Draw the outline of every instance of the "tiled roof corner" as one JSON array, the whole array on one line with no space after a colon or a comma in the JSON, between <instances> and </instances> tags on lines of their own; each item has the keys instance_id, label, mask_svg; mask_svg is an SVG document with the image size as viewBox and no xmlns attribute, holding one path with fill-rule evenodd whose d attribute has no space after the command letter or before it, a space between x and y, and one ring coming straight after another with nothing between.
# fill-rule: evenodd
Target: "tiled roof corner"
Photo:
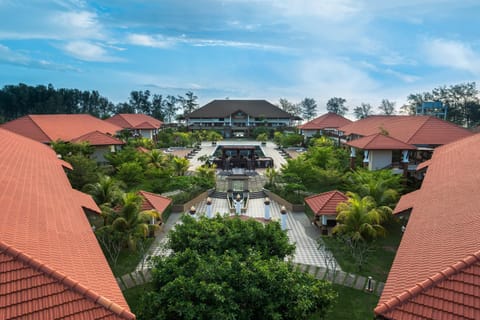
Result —
<instances>
[{"instance_id":1,"label":"tiled roof corner","mask_svg":"<svg viewBox=\"0 0 480 320\"><path fill-rule=\"evenodd\" d=\"M28 255L1 241L0 242L0 253L2 252L38 271L56 280L71 290L79 294L83 297L92 301L98 304L124 319L136 319L135 315L120 306L100 295L94 292L76 281L44 264Z\"/></svg>"}]
</instances>

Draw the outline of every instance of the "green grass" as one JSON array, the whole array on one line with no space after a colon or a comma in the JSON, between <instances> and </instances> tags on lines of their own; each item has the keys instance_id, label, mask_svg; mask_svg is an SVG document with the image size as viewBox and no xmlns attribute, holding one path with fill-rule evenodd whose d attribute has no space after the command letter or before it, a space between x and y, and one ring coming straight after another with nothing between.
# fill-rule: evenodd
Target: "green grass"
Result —
<instances>
[{"instance_id":1,"label":"green grass","mask_svg":"<svg viewBox=\"0 0 480 320\"><path fill-rule=\"evenodd\" d=\"M373 294L350 288L337 285L333 285L333 288L338 292L338 297L331 311L326 315L325 320L341 320L345 319L352 320L358 320L373 319L374 315L373 310L377 304L379 297ZM323 319L318 314L311 317L311 320Z\"/></svg>"},{"instance_id":2,"label":"green grass","mask_svg":"<svg viewBox=\"0 0 480 320\"><path fill-rule=\"evenodd\" d=\"M371 276L378 281L385 282L387 278L390 269L402 236L401 225L399 222L392 222L386 227L387 231L387 237L378 239L372 246L372 249L367 258L363 266L359 269L356 265L354 260L350 253L349 249L342 243L341 243L334 238L327 236L322 237L326 245L333 253L342 270L346 272L353 273L365 276Z\"/></svg>"},{"instance_id":3,"label":"green grass","mask_svg":"<svg viewBox=\"0 0 480 320\"><path fill-rule=\"evenodd\" d=\"M114 265L109 261L110 266L115 277L118 277L131 272L135 270L136 267L140 262L143 256L143 252L138 251L134 253L126 248L121 251L117 261L116 265ZM149 237L147 240L145 253L147 252L154 239Z\"/></svg>"},{"instance_id":4,"label":"green grass","mask_svg":"<svg viewBox=\"0 0 480 320\"><path fill-rule=\"evenodd\" d=\"M149 291L153 290L153 287L151 283L146 284L127 289L123 291L123 294L131 310L134 314L138 313L140 305L140 300L143 293Z\"/></svg>"}]
</instances>

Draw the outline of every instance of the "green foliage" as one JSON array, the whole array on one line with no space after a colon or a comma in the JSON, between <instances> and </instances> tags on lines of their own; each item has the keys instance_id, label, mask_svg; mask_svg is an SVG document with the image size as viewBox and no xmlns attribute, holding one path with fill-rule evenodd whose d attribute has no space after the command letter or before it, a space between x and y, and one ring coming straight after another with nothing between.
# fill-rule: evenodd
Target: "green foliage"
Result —
<instances>
[{"instance_id":1,"label":"green foliage","mask_svg":"<svg viewBox=\"0 0 480 320\"><path fill-rule=\"evenodd\" d=\"M122 164L129 162L137 162L142 164L146 161L145 157L146 157L144 153L139 152L135 147L131 146L127 146L117 151L112 153L108 153L104 155L105 159L117 170Z\"/></svg>"},{"instance_id":2,"label":"green foliage","mask_svg":"<svg viewBox=\"0 0 480 320\"><path fill-rule=\"evenodd\" d=\"M186 215L180 224L169 235L167 246L173 250L173 255L155 258L153 273L154 290L145 294L136 310L139 319L306 319L315 312L325 314L335 298L335 294L328 283L315 279L309 274L297 271L293 265L284 261L284 257L292 253L295 247L288 243L288 237L280 228L279 223L270 223L265 226L254 220L229 219L218 216L212 219L202 218L198 221Z\"/></svg>"},{"instance_id":3,"label":"green foliage","mask_svg":"<svg viewBox=\"0 0 480 320\"><path fill-rule=\"evenodd\" d=\"M261 127L256 127L252 130L251 135L253 137L257 137L262 134L266 134L267 135L267 139L273 137L274 131L272 128L270 128L263 126L259 126Z\"/></svg>"},{"instance_id":4,"label":"green foliage","mask_svg":"<svg viewBox=\"0 0 480 320\"><path fill-rule=\"evenodd\" d=\"M356 193L362 197L369 196L373 198L378 206L387 206L393 209L398 201L403 189L403 178L401 175L395 174L390 170L378 170L372 171L365 169L360 169L348 174L346 180L346 189Z\"/></svg>"},{"instance_id":5,"label":"green foliage","mask_svg":"<svg viewBox=\"0 0 480 320\"><path fill-rule=\"evenodd\" d=\"M257 141L266 142L268 139L268 134L266 133L260 133L256 138Z\"/></svg>"},{"instance_id":6,"label":"green foliage","mask_svg":"<svg viewBox=\"0 0 480 320\"><path fill-rule=\"evenodd\" d=\"M258 251L264 258L273 257L277 257L281 259L293 253L295 249L295 245L289 244L287 234L281 231L279 223L269 223L264 226L260 223L252 219L246 220L226 218L218 216L212 219L203 218L196 220L186 215L182 219L182 224L177 225L175 232L171 232L169 235L168 247L177 252L182 252L189 248L202 254L212 251L216 254L222 254L226 251L234 251L245 256L249 255L251 250Z\"/></svg>"},{"instance_id":7,"label":"green foliage","mask_svg":"<svg viewBox=\"0 0 480 320\"><path fill-rule=\"evenodd\" d=\"M344 116L348 111L348 107L345 106L346 100L346 99L338 97L333 97L327 101L326 108L328 112L330 112L338 114Z\"/></svg>"},{"instance_id":8,"label":"green foliage","mask_svg":"<svg viewBox=\"0 0 480 320\"><path fill-rule=\"evenodd\" d=\"M134 187L139 185L144 179L144 170L141 164L135 160L131 162L126 162L120 165L116 176L127 185L131 189Z\"/></svg>"},{"instance_id":9,"label":"green foliage","mask_svg":"<svg viewBox=\"0 0 480 320\"><path fill-rule=\"evenodd\" d=\"M307 120L308 121L312 119L317 115L317 111L316 110L317 106L316 101L312 98L304 98L300 103L299 105L302 113L303 118Z\"/></svg>"},{"instance_id":10,"label":"green foliage","mask_svg":"<svg viewBox=\"0 0 480 320\"><path fill-rule=\"evenodd\" d=\"M114 179L109 176L104 175L100 175L98 181L94 183L88 184L84 187L84 190L91 195L97 204L100 205L105 204L114 207L120 202L124 188L124 184Z\"/></svg>"},{"instance_id":11,"label":"green foliage","mask_svg":"<svg viewBox=\"0 0 480 320\"><path fill-rule=\"evenodd\" d=\"M280 145L284 147L301 146L304 140L304 139L303 135L294 133L289 133L291 134L287 134L283 135L280 141Z\"/></svg>"},{"instance_id":12,"label":"green foliage","mask_svg":"<svg viewBox=\"0 0 480 320\"><path fill-rule=\"evenodd\" d=\"M373 109L371 105L367 103L361 103L361 105L354 108L354 114L357 120L358 119L363 119L368 117L372 115L373 113Z\"/></svg>"},{"instance_id":13,"label":"green foliage","mask_svg":"<svg viewBox=\"0 0 480 320\"><path fill-rule=\"evenodd\" d=\"M51 147L55 150L55 152L65 158L72 155L82 155L88 157L92 155L94 151L94 147L87 142L75 143L58 140L51 143Z\"/></svg>"},{"instance_id":14,"label":"green foliage","mask_svg":"<svg viewBox=\"0 0 480 320\"><path fill-rule=\"evenodd\" d=\"M68 170L67 175L73 188L78 190L82 190L85 185L90 184L96 183L98 180L98 167L96 161L93 160L83 155L79 154L68 156L63 159L71 164L74 170Z\"/></svg>"}]
</instances>

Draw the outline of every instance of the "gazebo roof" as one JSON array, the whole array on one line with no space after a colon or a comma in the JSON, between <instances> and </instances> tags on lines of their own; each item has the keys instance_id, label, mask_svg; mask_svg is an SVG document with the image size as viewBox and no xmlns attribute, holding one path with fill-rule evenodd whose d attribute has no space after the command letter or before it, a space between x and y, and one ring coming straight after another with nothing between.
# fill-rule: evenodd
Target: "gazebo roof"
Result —
<instances>
[{"instance_id":1,"label":"gazebo roof","mask_svg":"<svg viewBox=\"0 0 480 320\"><path fill-rule=\"evenodd\" d=\"M353 147L365 150L415 150L416 148L415 146L405 143L399 140L389 136L380 133L376 133L362 138L347 142L346 144Z\"/></svg>"}]
</instances>

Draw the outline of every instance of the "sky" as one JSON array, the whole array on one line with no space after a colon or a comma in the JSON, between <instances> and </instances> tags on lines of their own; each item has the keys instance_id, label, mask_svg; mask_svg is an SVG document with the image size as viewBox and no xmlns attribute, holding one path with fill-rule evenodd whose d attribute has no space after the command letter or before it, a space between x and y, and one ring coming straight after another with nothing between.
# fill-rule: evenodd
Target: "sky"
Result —
<instances>
[{"instance_id":1,"label":"sky","mask_svg":"<svg viewBox=\"0 0 480 320\"><path fill-rule=\"evenodd\" d=\"M98 91L113 102L127 101L131 90L144 90L163 95L181 95L192 90L198 97L201 106L214 99L265 99L276 104L281 97L297 103L307 96L317 101L319 115L326 111L325 103L332 97L344 97L351 111L362 102L377 107L382 99L394 100L399 108L409 94L429 91L439 86L478 81L480 77L480 1L476 0L282 0L177 0L147 1L107 0L93 1L71 0L0 0L0 86L22 83L30 85L52 84L57 88L73 88Z\"/></svg>"}]
</instances>

